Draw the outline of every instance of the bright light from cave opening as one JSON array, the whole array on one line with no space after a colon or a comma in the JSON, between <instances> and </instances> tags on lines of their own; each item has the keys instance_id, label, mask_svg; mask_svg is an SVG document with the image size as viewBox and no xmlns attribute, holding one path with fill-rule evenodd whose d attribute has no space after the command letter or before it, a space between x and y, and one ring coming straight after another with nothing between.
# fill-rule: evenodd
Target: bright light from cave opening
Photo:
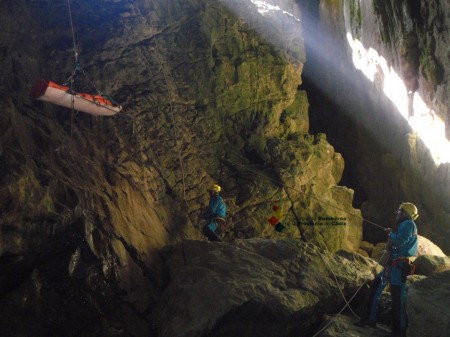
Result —
<instances>
[{"instance_id":1,"label":"bright light from cave opening","mask_svg":"<svg viewBox=\"0 0 450 337\"><path fill-rule=\"evenodd\" d=\"M387 61L372 48L366 49L360 41L353 38L351 34L347 32L347 39L349 44L352 49L352 56L355 67L363 73L368 79L376 84L381 81L382 89L384 93L394 104L402 115L428 148L437 166L438 164L450 162L450 143L445 135L445 123L437 115L433 110L428 107L420 96L416 93L411 93L412 97L408 97L407 89L399 75L388 65ZM412 98L412 106L408 104Z\"/></svg>"},{"instance_id":2,"label":"bright light from cave opening","mask_svg":"<svg viewBox=\"0 0 450 337\"><path fill-rule=\"evenodd\" d=\"M279 5L273 5L266 1L258 0L250 0L251 2L252 3L256 6L259 13L264 16L266 14L271 12L272 11L279 11L282 13L291 17L296 21L300 22L300 19L298 18L293 14L287 11L281 9Z\"/></svg>"},{"instance_id":3,"label":"bright light from cave opening","mask_svg":"<svg viewBox=\"0 0 450 337\"><path fill-rule=\"evenodd\" d=\"M450 143L445 136L445 123L437 116L436 112L429 108L417 93L410 93L410 97L408 97L407 89L400 77L381 55L372 48L366 49L361 42L348 33L347 39L352 51L353 63L366 77L376 85L380 85L384 93L393 103L401 114L424 143L430 151L432 157L437 165L450 162ZM232 10L251 23L252 7L263 17L273 24L277 20L282 20L284 33L294 35L300 32L300 19L294 14L297 10L292 10L296 5L290 0L248 0L240 3L245 4L249 1L252 6L239 8L234 0L221 0ZM265 29L265 34L269 28L269 23ZM282 17L289 18L283 21Z\"/></svg>"}]
</instances>

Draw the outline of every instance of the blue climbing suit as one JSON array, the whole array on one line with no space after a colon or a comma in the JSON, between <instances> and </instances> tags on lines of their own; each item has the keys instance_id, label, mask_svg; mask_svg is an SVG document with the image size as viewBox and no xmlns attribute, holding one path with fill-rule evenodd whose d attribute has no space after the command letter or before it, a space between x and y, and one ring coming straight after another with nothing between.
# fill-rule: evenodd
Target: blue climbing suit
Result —
<instances>
[{"instance_id":1,"label":"blue climbing suit","mask_svg":"<svg viewBox=\"0 0 450 337\"><path fill-rule=\"evenodd\" d=\"M203 232L208 238L211 241L220 241L220 236L223 230L217 221L217 218L226 219L226 207L225 203L223 199L220 195L213 195L210 199L207 211L203 214L203 218L208 222L204 227Z\"/></svg>"},{"instance_id":2,"label":"blue climbing suit","mask_svg":"<svg viewBox=\"0 0 450 337\"><path fill-rule=\"evenodd\" d=\"M391 252L390 282L391 288L391 294L393 313L393 332L405 332L407 327L406 306L407 289L406 284L407 277L409 273L406 270L409 265L408 257L409 258L416 255L418 250L418 241L416 224L412 220L408 219L400 223L400 224L396 233L392 232L389 235L392 247Z\"/></svg>"},{"instance_id":3,"label":"blue climbing suit","mask_svg":"<svg viewBox=\"0 0 450 337\"><path fill-rule=\"evenodd\" d=\"M406 284L407 274L404 267L408 263L407 258L417 255L418 246L417 229L415 223L409 219L400 223L396 233L392 232L389 235L391 246L390 255L387 268L378 274L372 282L370 289L371 300L372 298L369 317L370 321L375 322L380 298L383 291L389 282L391 286L391 294L393 313L393 332L404 332L407 326L406 307L405 307L407 292Z\"/></svg>"},{"instance_id":4,"label":"blue climbing suit","mask_svg":"<svg viewBox=\"0 0 450 337\"><path fill-rule=\"evenodd\" d=\"M372 299L370 309L369 320L376 323L376 316L381 295L386 286L388 282L388 271L385 269L379 273L372 282L370 288L370 298Z\"/></svg>"}]
</instances>

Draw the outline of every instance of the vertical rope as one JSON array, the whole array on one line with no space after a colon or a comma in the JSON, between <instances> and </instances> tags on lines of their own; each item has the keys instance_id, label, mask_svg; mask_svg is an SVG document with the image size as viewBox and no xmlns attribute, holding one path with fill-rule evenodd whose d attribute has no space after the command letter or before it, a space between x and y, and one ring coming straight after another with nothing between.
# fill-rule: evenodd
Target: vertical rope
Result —
<instances>
[{"instance_id":1,"label":"vertical rope","mask_svg":"<svg viewBox=\"0 0 450 337\"><path fill-rule=\"evenodd\" d=\"M76 44L72 16L70 2L70 0L67 0L68 9L70 22L72 38L74 54L75 54L75 61L77 66L72 75L70 78L71 103L71 122L70 131L71 137L73 134L73 126L75 114L74 105L73 87L74 77L75 73L78 68L78 53L76 48Z\"/></svg>"},{"instance_id":2,"label":"vertical rope","mask_svg":"<svg viewBox=\"0 0 450 337\"><path fill-rule=\"evenodd\" d=\"M74 29L72 17L70 2L70 0L67 0L69 16L70 20L71 29L73 45L73 49L75 54L75 61L78 62L78 51L77 53L75 38Z\"/></svg>"},{"instance_id":3,"label":"vertical rope","mask_svg":"<svg viewBox=\"0 0 450 337\"><path fill-rule=\"evenodd\" d=\"M73 92L73 77L70 82L71 100L71 119L70 134L72 138L73 132L73 125L75 116L75 112L74 103L75 102Z\"/></svg>"}]
</instances>

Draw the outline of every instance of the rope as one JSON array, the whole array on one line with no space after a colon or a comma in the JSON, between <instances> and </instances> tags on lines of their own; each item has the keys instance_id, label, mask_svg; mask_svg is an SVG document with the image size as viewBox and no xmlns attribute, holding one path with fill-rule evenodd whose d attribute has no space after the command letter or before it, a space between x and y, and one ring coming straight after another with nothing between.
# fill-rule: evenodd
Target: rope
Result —
<instances>
[{"instance_id":1,"label":"rope","mask_svg":"<svg viewBox=\"0 0 450 337\"><path fill-rule=\"evenodd\" d=\"M337 313L335 315L330 321L311 337L316 337L318 336L330 326L334 322L338 315L340 315L345 309L348 306L353 313L354 313L350 306L351 301L353 300L362 288L366 283L368 281L364 281L361 285L352 296L348 301L344 298L345 304L341 310ZM381 265L380 262L383 258L386 251L384 251L377 262L378 265ZM332 272L334 276L333 271L329 268ZM354 315L359 318L356 314ZM343 296L342 292L341 293Z\"/></svg>"},{"instance_id":2,"label":"rope","mask_svg":"<svg viewBox=\"0 0 450 337\"><path fill-rule=\"evenodd\" d=\"M78 63L78 53L76 47L75 36L73 23L71 10L70 1L71 0L67 0L68 5L68 9L70 21L72 37L73 44L73 48L75 56L76 63Z\"/></svg>"},{"instance_id":3,"label":"rope","mask_svg":"<svg viewBox=\"0 0 450 337\"><path fill-rule=\"evenodd\" d=\"M350 304L347 300L340 286L336 275L333 270L333 269L328 267L328 268L331 272L335 281L337 287L344 301L348 307L355 317L359 319L360 318L353 310L350 306ZM326 267L327 265L327 263L325 259L321 253L320 255L325 265Z\"/></svg>"},{"instance_id":4,"label":"rope","mask_svg":"<svg viewBox=\"0 0 450 337\"><path fill-rule=\"evenodd\" d=\"M305 194L303 191L287 185L282 181L273 178L259 171L254 170L241 163L235 162L228 159L224 159L234 165L240 166L252 173L262 175L270 180L274 183L300 193ZM320 199L312 195L308 195L313 199L314 199L335 209L343 212L354 217L361 219L367 223L368 223L384 230L386 228L374 222L368 220L361 216L354 214L331 203Z\"/></svg>"},{"instance_id":5,"label":"rope","mask_svg":"<svg viewBox=\"0 0 450 337\"><path fill-rule=\"evenodd\" d=\"M71 138L73 135L73 125L75 117L75 109L74 105L75 101L75 98L72 92L71 97L71 119L70 132ZM74 81L72 77L71 76L70 83L70 91L73 92L73 83Z\"/></svg>"},{"instance_id":6,"label":"rope","mask_svg":"<svg viewBox=\"0 0 450 337\"><path fill-rule=\"evenodd\" d=\"M74 55L75 53L75 67L72 73L68 79L64 83L65 86L70 81L71 85L70 86L71 94L73 94L73 85L74 79L77 73L77 72L81 72L85 78L95 91L99 95L109 100L118 107L119 105L112 97L103 94L103 92L99 90L91 79L87 75L84 70L81 66L78 60L79 53L77 51L75 35L70 0L67 0L68 9L70 22ZM124 113L123 108L120 112ZM72 100L72 106L73 104L73 98ZM109 108L105 106L105 108ZM109 109L113 111L115 110Z\"/></svg>"}]
</instances>

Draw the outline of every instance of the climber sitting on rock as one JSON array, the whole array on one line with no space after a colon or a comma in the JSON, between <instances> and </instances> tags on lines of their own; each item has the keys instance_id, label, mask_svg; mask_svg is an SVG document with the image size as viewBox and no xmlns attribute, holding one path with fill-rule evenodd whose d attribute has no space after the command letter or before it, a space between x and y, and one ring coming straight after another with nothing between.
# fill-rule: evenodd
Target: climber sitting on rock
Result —
<instances>
[{"instance_id":1,"label":"climber sitting on rock","mask_svg":"<svg viewBox=\"0 0 450 337\"><path fill-rule=\"evenodd\" d=\"M209 241L221 241L221 236L224 230L226 220L226 206L223 199L219 194L221 190L220 186L214 183L209 190L210 198L209 204L207 210L202 214L202 218L206 220L206 224L203 228L203 234L207 237Z\"/></svg>"}]
</instances>

